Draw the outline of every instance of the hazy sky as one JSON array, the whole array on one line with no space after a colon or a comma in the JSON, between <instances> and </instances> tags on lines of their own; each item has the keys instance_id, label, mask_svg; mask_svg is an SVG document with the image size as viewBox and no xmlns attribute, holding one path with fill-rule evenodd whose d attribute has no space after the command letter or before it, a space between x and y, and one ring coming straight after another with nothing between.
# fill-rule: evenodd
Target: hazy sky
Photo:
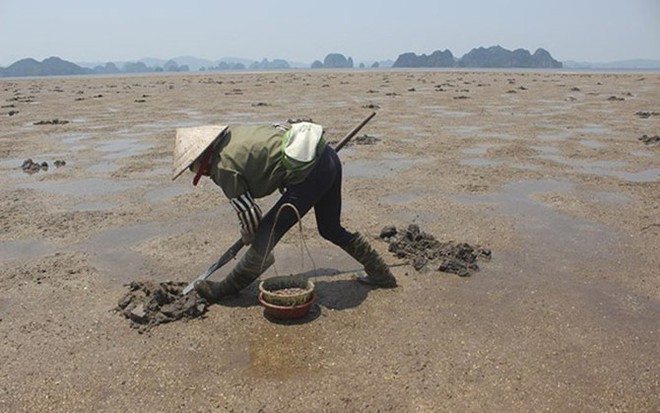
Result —
<instances>
[{"instance_id":1,"label":"hazy sky","mask_svg":"<svg viewBox=\"0 0 660 413\"><path fill-rule=\"evenodd\" d=\"M321 60L329 53L341 53L355 61L395 59L403 52L427 53L448 48L458 58L475 47L499 45L511 50L523 47L533 53L539 47L547 49L555 59L600 62L637 58L660 59L660 0L396 0L271 0L253 0L231 1L206 0L0 0L0 65L6 66L27 56L40 60L54 55L75 62L133 61L144 57L169 58L187 55L214 60L224 57L240 57L258 60L279 58L304 63Z\"/></svg>"}]
</instances>

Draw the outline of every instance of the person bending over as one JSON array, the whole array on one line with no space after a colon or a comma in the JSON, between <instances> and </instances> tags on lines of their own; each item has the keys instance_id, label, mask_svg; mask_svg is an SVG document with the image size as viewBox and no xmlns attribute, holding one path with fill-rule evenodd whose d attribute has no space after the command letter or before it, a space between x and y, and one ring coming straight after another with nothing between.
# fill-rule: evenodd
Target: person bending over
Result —
<instances>
[{"instance_id":1,"label":"person bending over","mask_svg":"<svg viewBox=\"0 0 660 413\"><path fill-rule=\"evenodd\" d=\"M313 207L320 235L342 249L364 266L366 276L358 277L358 281L373 287L392 288L397 286L396 280L383 260L360 233L350 233L341 224L341 197L342 165L334 149L325 143L322 125L301 121L290 126L276 125L211 125L177 129L175 141L172 180L177 179L187 168L195 174L192 182L195 186L203 175L209 178L220 187L229 200L240 221L242 241L250 247L225 279L220 282L197 280L193 286L199 295L213 302L246 288L275 262L271 250L287 231L298 222L298 215L290 208L282 208L276 222L276 216L282 205L291 203L302 217ZM264 215L255 200L269 195L277 190L282 194L274 206Z\"/></svg>"}]
</instances>

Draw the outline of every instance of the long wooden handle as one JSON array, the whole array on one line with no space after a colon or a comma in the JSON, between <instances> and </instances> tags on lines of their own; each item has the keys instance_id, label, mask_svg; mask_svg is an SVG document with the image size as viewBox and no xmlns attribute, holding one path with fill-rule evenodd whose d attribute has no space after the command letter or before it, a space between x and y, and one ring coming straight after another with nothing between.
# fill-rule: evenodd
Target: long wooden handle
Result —
<instances>
[{"instance_id":1,"label":"long wooden handle","mask_svg":"<svg viewBox=\"0 0 660 413\"><path fill-rule=\"evenodd\" d=\"M377 114L374 112L366 118L350 132L343 138L338 142L334 149L337 152L343 148L369 121Z\"/></svg>"}]
</instances>

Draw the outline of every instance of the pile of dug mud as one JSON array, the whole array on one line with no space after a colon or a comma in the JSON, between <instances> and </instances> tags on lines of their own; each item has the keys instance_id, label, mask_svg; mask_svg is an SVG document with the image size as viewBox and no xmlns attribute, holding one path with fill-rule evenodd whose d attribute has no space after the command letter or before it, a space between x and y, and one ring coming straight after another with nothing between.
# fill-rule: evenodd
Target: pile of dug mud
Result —
<instances>
[{"instance_id":1,"label":"pile of dug mud","mask_svg":"<svg viewBox=\"0 0 660 413\"><path fill-rule=\"evenodd\" d=\"M465 243L441 242L431 235L421 230L418 225L412 224L400 231L394 226L384 227L379 237L389 243L389 251L412 266L418 271L439 271L458 274L460 276L469 276L474 272L479 270L478 261L491 259L491 250ZM179 320L193 319L203 316L208 309L209 303L194 291L186 295L182 293L188 283L171 281L158 283L151 281L135 281L126 285L130 291L119 300L115 310L129 320L132 327L144 332L158 325Z\"/></svg>"},{"instance_id":2,"label":"pile of dug mud","mask_svg":"<svg viewBox=\"0 0 660 413\"><path fill-rule=\"evenodd\" d=\"M473 246L466 243L448 242L441 242L431 235L424 232L415 224L411 224L405 229L399 230L394 226L384 227L379 237L389 243L389 251L399 258L403 259L418 271L436 270L456 274L463 277L469 276L474 272L479 270L478 260L490 260L492 251L478 246Z\"/></svg>"},{"instance_id":3,"label":"pile of dug mud","mask_svg":"<svg viewBox=\"0 0 660 413\"><path fill-rule=\"evenodd\" d=\"M181 294L188 283L184 282L166 282L158 283L150 281L140 282L135 281L128 284L129 292L119 300L116 310L131 322L131 326L142 332L146 331L158 325L184 319L192 319L202 316L208 309L208 302L194 291L186 295Z\"/></svg>"}]
</instances>

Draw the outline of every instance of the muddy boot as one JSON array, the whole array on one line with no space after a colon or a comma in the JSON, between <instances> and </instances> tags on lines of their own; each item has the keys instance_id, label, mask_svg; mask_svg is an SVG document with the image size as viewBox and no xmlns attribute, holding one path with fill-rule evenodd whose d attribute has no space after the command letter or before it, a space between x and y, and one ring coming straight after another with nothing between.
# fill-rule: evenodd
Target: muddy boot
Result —
<instances>
[{"instance_id":1,"label":"muddy boot","mask_svg":"<svg viewBox=\"0 0 660 413\"><path fill-rule=\"evenodd\" d=\"M250 247L231 272L227 276L224 280L218 282L203 280L199 280L195 282L194 287L200 296L206 299L210 302L215 302L228 295L235 295L241 290L248 286L273 264L275 260L270 252L264 261L264 256L251 247Z\"/></svg>"},{"instance_id":2,"label":"muddy boot","mask_svg":"<svg viewBox=\"0 0 660 413\"><path fill-rule=\"evenodd\" d=\"M396 280L379 254L371 247L366 239L361 234L356 233L349 243L343 248L346 252L363 265L367 276L358 278L358 281L363 284L381 288L393 288L397 286Z\"/></svg>"}]
</instances>

